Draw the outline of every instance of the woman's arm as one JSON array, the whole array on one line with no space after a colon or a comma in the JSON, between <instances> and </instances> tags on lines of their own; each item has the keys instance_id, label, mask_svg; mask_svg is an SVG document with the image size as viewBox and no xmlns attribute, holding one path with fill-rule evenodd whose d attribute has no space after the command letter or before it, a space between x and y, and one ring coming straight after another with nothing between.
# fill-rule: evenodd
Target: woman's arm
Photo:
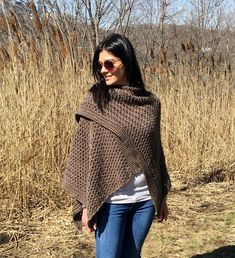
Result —
<instances>
[{"instance_id":1,"label":"woman's arm","mask_svg":"<svg viewBox=\"0 0 235 258\"><path fill-rule=\"evenodd\" d=\"M157 213L158 222L163 222L164 220L166 221L168 217L169 213L168 204L167 206L167 202L166 198L167 200L166 196L163 200L159 210L158 215Z\"/></svg>"},{"instance_id":2,"label":"woman's arm","mask_svg":"<svg viewBox=\"0 0 235 258\"><path fill-rule=\"evenodd\" d=\"M88 219L87 212L87 208L83 208L82 215L82 224L83 224L85 228L88 233L91 233L96 230L96 222L93 227L94 228L90 228L88 225Z\"/></svg>"}]
</instances>

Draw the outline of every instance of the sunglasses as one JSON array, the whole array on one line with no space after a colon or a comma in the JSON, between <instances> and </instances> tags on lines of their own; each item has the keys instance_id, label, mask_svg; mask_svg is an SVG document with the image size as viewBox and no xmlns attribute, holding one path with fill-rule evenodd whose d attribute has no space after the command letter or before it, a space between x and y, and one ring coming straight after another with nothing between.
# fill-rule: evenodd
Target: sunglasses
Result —
<instances>
[{"instance_id":1,"label":"sunglasses","mask_svg":"<svg viewBox=\"0 0 235 258\"><path fill-rule=\"evenodd\" d=\"M104 63L100 62L97 63L97 69L100 73L101 71L103 66L106 67L104 68L110 72L113 72L118 69L118 67L123 63L121 63L117 66L115 66L115 63L120 61L119 60L105 60Z\"/></svg>"}]
</instances>

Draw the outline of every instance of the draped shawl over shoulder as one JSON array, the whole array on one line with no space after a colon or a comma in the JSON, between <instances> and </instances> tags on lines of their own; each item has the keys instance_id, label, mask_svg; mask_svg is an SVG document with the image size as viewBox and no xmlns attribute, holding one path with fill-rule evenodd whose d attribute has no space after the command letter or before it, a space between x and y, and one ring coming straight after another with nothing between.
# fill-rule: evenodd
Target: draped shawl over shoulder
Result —
<instances>
[{"instance_id":1,"label":"draped shawl over shoulder","mask_svg":"<svg viewBox=\"0 0 235 258\"><path fill-rule=\"evenodd\" d=\"M160 101L153 93L148 92L147 96L143 96L140 88L129 86L109 88L110 99L102 112L93 99L92 93L88 91L76 114L77 128L71 146L63 181L63 185L65 189L72 194L76 201L73 210L73 218L79 228L80 225L82 210L82 206L86 206L88 213L88 224L91 228L95 222L97 212L108 197L114 192L124 185L128 183L132 176L141 171L144 172L153 202L157 213L162 201L167 194L171 187L170 180L167 170L161 142L160 125Z\"/></svg>"}]
</instances>

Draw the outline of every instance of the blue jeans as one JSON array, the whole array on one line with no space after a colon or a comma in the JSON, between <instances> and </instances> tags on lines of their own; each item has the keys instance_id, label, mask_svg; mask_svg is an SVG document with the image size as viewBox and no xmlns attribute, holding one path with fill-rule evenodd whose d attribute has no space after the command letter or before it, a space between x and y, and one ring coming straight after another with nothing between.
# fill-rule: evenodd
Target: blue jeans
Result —
<instances>
[{"instance_id":1,"label":"blue jeans","mask_svg":"<svg viewBox=\"0 0 235 258\"><path fill-rule=\"evenodd\" d=\"M96 245L96 258L140 258L141 249L151 226L154 217L155 211L152 200L142 202L126 204L116 204L104 203L100 210L98 214L97 223L97 230L95 231Z\"/></svg>"}]
</instances>

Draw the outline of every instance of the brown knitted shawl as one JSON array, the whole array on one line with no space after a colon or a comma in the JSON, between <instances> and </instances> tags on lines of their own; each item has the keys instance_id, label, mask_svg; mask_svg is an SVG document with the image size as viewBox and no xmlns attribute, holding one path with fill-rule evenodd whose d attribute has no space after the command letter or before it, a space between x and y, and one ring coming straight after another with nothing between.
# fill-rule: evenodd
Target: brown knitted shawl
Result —
<instances>
[{"instance_id":1,"label":"brown knitted shawl","mask_svg":"<svg viewBox=\"0 0 235 258\"><path fill-rule=\"evenodd\" d=\"M141 95L141 89L129 86L109 88L110 100L102 112L94 101L91 91L87 93L76 115L76 119L78 123L76 132L72 143L68 160L64 176L63 185L66 190L72 194L76 201L73 211L74 221L79 228L80 225L82 210L82 206L86 206L88 213L88 224L91 228L95 222L97 212L108 197L111 194L128 182L132 176L141 171L145 173L147 183L157 212L163 199L167 194L171 186L169 176L167 171L161 143L160 130L160 100L152 93L148 91L148 96Z\"/></svg>"}]
</instances>

